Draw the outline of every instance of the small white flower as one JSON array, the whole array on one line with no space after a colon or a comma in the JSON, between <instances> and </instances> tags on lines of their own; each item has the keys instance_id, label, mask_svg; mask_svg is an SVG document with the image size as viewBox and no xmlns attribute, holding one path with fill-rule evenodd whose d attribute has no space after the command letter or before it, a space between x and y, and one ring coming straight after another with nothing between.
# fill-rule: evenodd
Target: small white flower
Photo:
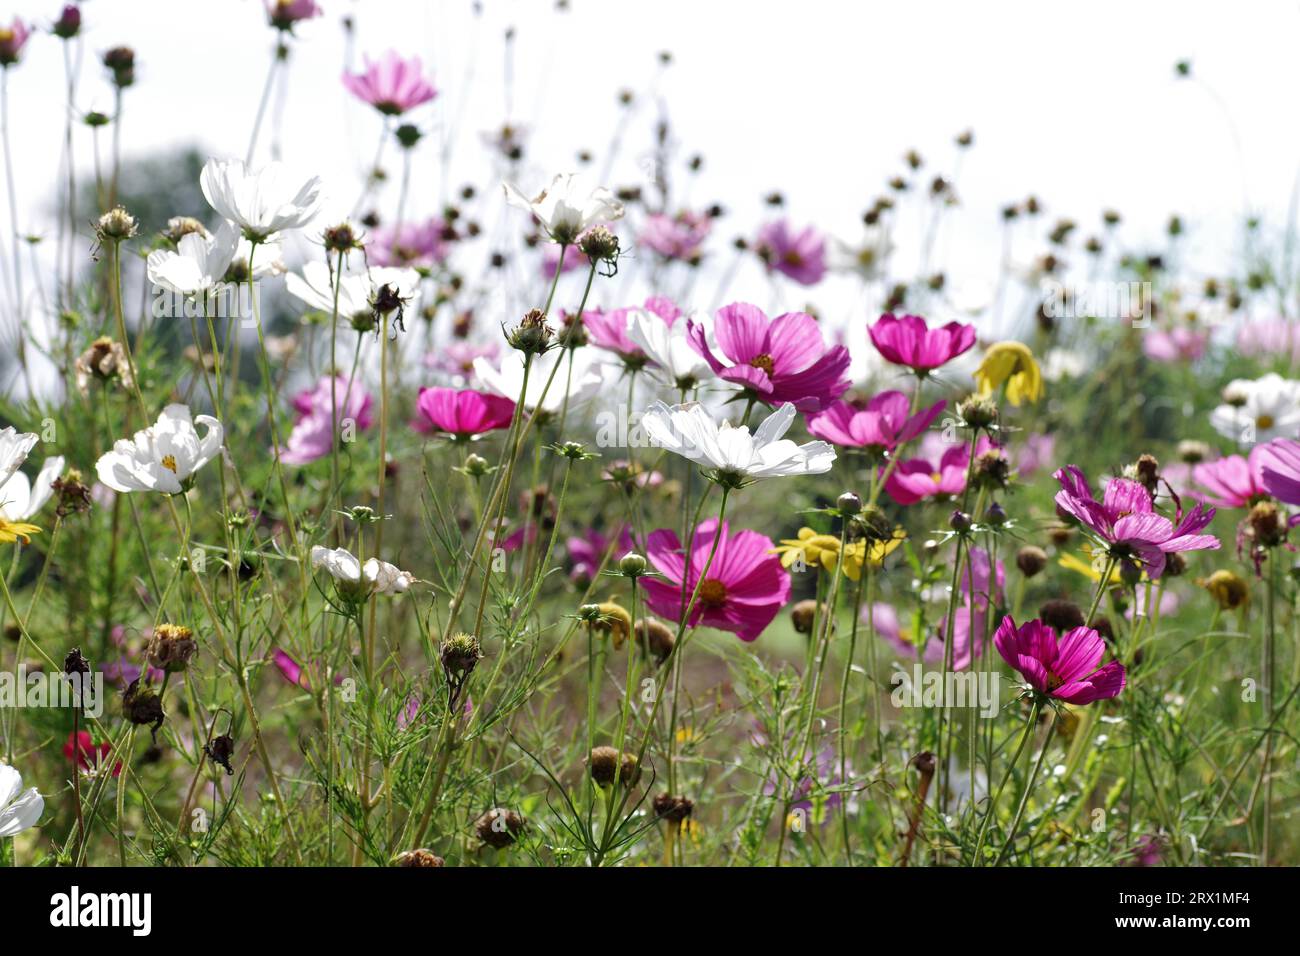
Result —
<instances>
[{"instance_id":1,"label":"small white flower","mask_svg":"<svg viewBox=\"0 0 1300 956\"><path fill-rule=\"evenodd\" d=\"M0 483L0 518L15 522L25 522L38 513L51 496L53 481L62 473L65 461L61 455L46 459L34 482L30 482L23 472L17 471L6 481Z\"/></svg>"},{"instance_id":2,"label":"small white flower","mask_svg":"<svg viewBox=\"0 0 1300 956\"><path fill-rule=\"evenodd\" d=\"M874 281L883 275L886 262L894 247L886 232L879 227L867 229L863 239L859 244L853 245L837 238L831 238L829 262L832 271L856 275L865 281Z\"/></svg>"},{"instance_id":3,"label":"small white flower","mask_svg":"<svg viewBox=\"0 0 1300 956\"><path fill-rule=\"evenodd\" d=\"M1044 357L1042 365L1042 374L1044 379L1050 382L1057 382L1063 379L1078 378L1087 371L1087 361L1085 357L1077 352L1068 349L1056 347L1049 350Z\"/></svg>"},{"instance_id":4,"label":"small white flower","mask_svg":"<svg viewBox=\"0 0 1300 956\"><path fill-rule=\"evenodd\" d=\"M763 478L817 474L829 471L836 457L833 447L824 441L813 441L800 445L782 437L793 422L796 412L792 404L786 403L774 412L751 434L747 426L735 427L724 421L719 425L701 404L695 403L672 406L657 401L643 414L642 424L646 432L665 449L713 469L713 479L732 487Z\"/></svg>"},{"instance_id":5,"label":"small white flower","mask_svg":"<svg viewBox=\"0 0 1300 956\"><path fill-rule=\"evenodd\" d=\"M22 792L22 775L13 767L0 761L0 838L12 837L33 826L39 821L44 809L44 800L34 787Z\"/></svg>"},{"instance_id":6,"label":"small white flower","mask_svg":"<svg viewBox=\"0 0 1300 956\"><path fill-rule=\"evenodd\" d=\"M224 281L239 243L239 231L231 222L224 222L215 235L192 232L181 237L176 251L163 249L150 252L147 258L147 274L153 284L174 293L183 295L208 294Z\"/></svg>"},{"instance_id":7,"label":"small white flower","mask_svg":"<svg viewBox=\"0 0 1300 956\"><path fill-rule=\"evenodd\" d=\"M34 433L18 433L12 426L0 430L0 483L6 482L21 466L38 440L38 435Z\"/></svg>"},{"instance_id":8,"label":"small white flower","mask_svg":"<svg viewBox=\"0 0 1300 956\"><path fill-rule=\"evenodd\" d=\"M133 440L121 439L115 442L112 450L98 460L96 468L100 482L117 492L157 491L169 494L180 493L191 476L221 452L224 434L222 424L211 416L203 415L192 418L190 409L181 403L166 406L155 425L135 433ZM201 437L196 429L196 423L207 429Z\"/></svg>"},{"instance_id":9,"label":"small white flower","mask_svg":"<svg viewBox=\"0 0 1300 956\"><path fill-rule=\"evenodd\" d=\"M344 273L339 281L338 314L344 321L359 317L368 318L373 315L371 301L378 289L385 285L393 286L409 308L414 306L419 297L420 275L416 270L407 268L375 267L363 272ZM303 265L302 276L291 272L285 277L286 290L312 308L333 315L334 299L333 279L329 266L321 261L313 261Z\"/></svg>"},{"instance_id":10,"label":"small white flower","mask_svg":"<svg viewBox=\"0 0 1300 956\"><path fill-rule=\"evenodd\" d=\"M557 174L550 186L531 199L527 198L512 184L504 183L503 188L509 204L532 212L555 241L567 244L573 243L588 228L598 223L615 221L623 216L624 208L609 189L602 187L592 188L575 173Z\"/></svg>"},{"instance_id":11,"label":"small white flower","mask_svg":"<svg viewBox=\"0 0 1300 956\"><path fill-rule=\"evenodd\" d=\"M257 171L249 170L242 161L210 159L205 165L200 176L201 189L208 202L220 215L236 224L247 238L261 242L285 230L302 228L315 218L321 202L321 181L318 176L304 180L294 175L278 162L273 162Z\"/></svg>"},{"instance_id":12,"label":"small white flower","mask_svg":"<svg viewBox=\"0 0 1300 956\"><path fill-rule=\"evenodd\" d=\"M324 568L335 580L341 594L350 599L363 599L371 593L390 595L405 592L413 581L413 576L389 563L371 557L363 565L357 557L344 548L329 549L316 545L311 552L312 568Z\"/></svg>"},{"instance_id":13,"label":"small white flower","mask_svg":"<svg viewBox=\"0 0 1300 956\"><path fill-rule=\"evenodd\" d=\"M1220 435L1242 444L1261 443L1279 437L1300 438L1300 382L1283 378L1275 373L1270 373L1257 380L1234 380L1224 390L1224 397L1230 401L1215 408L1210 415L1210 424Z\"/></svg>"},{"instance_id":14,"label":"small white flower","mask_svg":"<svg viewBox=\"0 0 1300 956\"><path fill-rule=\"evenodd\" d=\"M697 388L701 383L717 380L709 365L690 343L687 334L687 321L684 316L670 326L661 318L645 309L635 308L628 311L626 331L628 339L641 348L656 367L646 369L648 373L669 387L680 390ZM697 324L703 325L711 350L718 350L706 315L698 314L691 318Z\"/></svg>"},{"instance_id":15,"label":"small white flower","mask_svg":"<svg viewBox=\"0 0 1300 956\"><path fill-rule=\"evenodd\" d=\"M572 377L567 369L568 349L554 348L533 357L524 404L526 409L535 409L545 388L545 399L541 404L542 412L558 414L563 409L566 382L570 385L568 407L571 412L586 405L600 393L604 385L604 368L592 354L594 349L578 349L573 354ZM483 355L473 361L474 376L486 390L518 402L523 383L524 354L512 349L501 358L499 368ZM564 363L555 373L548 390L546 384L557 362Z\"/></svg>"}]
</instances>

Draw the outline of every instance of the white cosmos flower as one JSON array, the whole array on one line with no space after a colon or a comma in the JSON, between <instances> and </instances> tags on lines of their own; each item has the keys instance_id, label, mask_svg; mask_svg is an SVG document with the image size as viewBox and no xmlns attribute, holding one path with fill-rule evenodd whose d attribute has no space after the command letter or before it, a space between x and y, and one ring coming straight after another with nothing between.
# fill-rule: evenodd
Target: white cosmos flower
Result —
<instances>
[{"instance_id":1,"label":"white cosmos flower","mask_svg":"<svg viewBox=\"0 0 1300 956\"><path fill-rule=\"evenodd\" d=\"M545 399L541 404L542 411L556 415L563 409L566 381L569 385L568 409L573 412L586 405L601 392L604 385L606 368L593 355L594 349L580 348L573 353L573 366L571 378L567 367L569 349L558 347L533 356L524 405L527 410L536 408L545 388ZM518 402L523 383L524 357L522 352L512 350L501 357L499 367L486 357L481 356L473 360L474 376L486 390ZM548 390L545 385L557 363L562 363L556 372Z\"/></svg>"},{"instance_id":2,"label":"white cosmos flower","mask_svg":"<svg viewBox=\"0 0 1300 956\"><path fill-rule=\"evenodd\" d=\"M1255 380L1234 380L1223 390L1224 396L1232 402L1223 404L1214 409L1210 416L1210 423L1217 432L1227 438L1245 444L1263 442L1279 437L1300 438L1300 382L1284 378L1273 372Z\"/></svg>"},{"instance_id":3,"label":"white cosmos flower","mask_svg":"<svg viewBox=\"0 0 1300 956\"><path fill-rule=\"evenodd\" d=\"M402 593L408 590L414 579L412 575L389 563L372 558L363 563L345 548L329 549L316 545L311 552L312 568L324 568L335 580L340 593L349 598L361 599L372 593L388 595Z\"/></svg>"},{"instance_id":4,"label":"white cosmos flower","mask_svg":"<svg viewBox=\"0 0 1300 956\"><path fill-rule=\"evenodd\" d=\"M886 232L877 227L867 229L863 239L859 244L853 245L837 238L831 238L829 262L831 270L842 273L855 274L865 281L873 281L881 277L886 261L894 248Z\"/></svg>"},{"instance_id":5,"label":"white cosmos flower","mask_svg":"<svg viewBox=\"0 0 1300 956\"><path fill-rule=\"evenodd\" d=\"M182 236L175 251L165 249L152 251L147 258L147 273L152 284L180 295L207 294L223 283L235 255L240 238L238 228L226 220L214 235L192 232Z\"/></svg>"},{"instance_id":6,"label":"white cosmos flower","mask_svg":"<svg viewBox=\"0 0 1300 956\"><path fill-rule=\"evenodd\" d=\"M39 821L44 809L44 800L34 787L22 792L22 775L10 765L0 762L0 838L12 837L33 826Z\"/></svg>"},{"instance_id":7,"label":"white cosmos flower","mask_svg":"<svg viewBox=\"0 0 1300 956\"><path fill-rule=\"evenodd\" d=\"M18 433L12 426L0 430L0 483L6 482L21 466L38 440L38 435L34 433Z\"/></svg>"},{"instance_id":8,"label":"white cosmos flower","mask_svg":"<svg viewBox=\"0 0 1300 956\"><path fill-rule=\"evenodd\" d=\"M15 522L25 522L39 512L52 495L52 482L62 473L65 461L62 455L46 458L33 484L22 471L17 471L6 481L0 483L0 518Z\"/></svg>"},{"instance_id":9,"label":"white cosmos flower","mask_svg":"<svg viewBox=\"0 0 1300 956\"><path fill-rule=\"evenodd\" d=\"M692 461L710 467L719 482L734 487L758 479L798 475L820 474L829 471L836 457L833 447L824 441L813 441L800 445L782 437L795 419L795 407L788 402L768 416L752 435L746 426L734 427L725 420L719 425L700 403L670 406L656 401L643 415L641 423L646 432L661 446Z\"/></svg>"},{"instance_id":10,"label":"white cosmos flower","mask_svg":"<svg viewBox=\"0 0 1300 956\"><path fill-rule=\"evenodd\" d=\"M668 386L679 390L695 388L702 383L717 380L709 365L690 343L687 334L687 319L681 316L671 327L658 316L643 308L629 309L626 330L627 337L643 351L657 367L647 368L647 372ZM697 324L703 325L708 343L713 351L718 351L707 316L701 312L691 317Z\"/></svg>"},{"instance_id":11,"label":"white cosmos flower","mask_svg":"<svg viewBox=\"0 0 1300 956\"><path fill-rule=\"evenodd\" d=\"M321 181L318 176L304 180L292 173L281 163L273 162L256 171L249 170L242 161L209 159L201 172L200 183L204 196L217 213L236 224L246 237L260 242L285 230L302 228L315 218L321 202Z\"/></svg>"},{"instance_id":12,"label":"white cosmos flower","mask_svg":"<svg viewBox=\"0 0 1300 956\"><path fill-rule=\"evenodd\" d=\"M135 434L132 440L120 439L114 443L113 449L99 458L96 468L99 481L116 492L157 491L169 494L180 493L191 476L221 452L224 433L221 423L211 416L203 415L192 418L190 409L181 403L166 406L155 424ZM196 423L207 429L201 437L196 429Z\"/></svg>"},{"instance_id":13,"label":"white cosmos flower","mask_svg":"<svg viewBox=\"0 0 1300 956\"><path fill-rule=\"evenodd\" d=\"M419 297L420 275L416 270L407 268L375 267L361 272L343 273L340 281L338 307L339 317L346 321L358 316L370 317L373 313L371 301L378 289L385 285L395 288L410 309L414 307ZM333 278L329 266L325 262L313 261L303 265L302 274L289 273L285 280L287 291L312 308L333 314L334 300Z\"/></svg>"},{"instance_id":14,"label":"white cosmos flower","mask_svg":"<svg viewBox=\"0 0 1300 956\"><path fill-rule=\"evenodd\" d=\"M556 242L572 243L587 229L598 223L615 221L623 216L624 208L609 189L602 187L593 188L576 173L558 174L550 185L533 198L527 198L512 184L504 183L503 188L509 204L532 212Z\"/></svg>"}]
</instances>

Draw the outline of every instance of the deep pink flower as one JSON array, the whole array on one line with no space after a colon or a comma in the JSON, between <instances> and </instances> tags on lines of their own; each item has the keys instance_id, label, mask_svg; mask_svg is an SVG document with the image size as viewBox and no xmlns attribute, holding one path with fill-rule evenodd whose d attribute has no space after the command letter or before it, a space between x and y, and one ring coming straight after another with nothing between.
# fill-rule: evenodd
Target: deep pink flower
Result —
<instances>
[{"instance_id":1,"label":"deep pink flower","mask_svg":"<svg viewBox=\"0 0 1300 956\"><path fill-rule=\"evenodd\" d=\"M277 29L289 32L296 23L319 16L322 12L320 7L312 0L267 0L266 6L270 24Z\"/></svg>"},{"instance_id":2,"label":"deep pink flower","mask_svg":"<svg viewBox=\"0 0 1300 956\"><path fill-rule=\"evenodd\" d=\"M432 218L423 223L405 223L398 227L381 227L374 230L367 252L370 264L385 267L430 267L445 261L449 253L449 246L446 240L447 227L440 219Z\"/></svg>"},{"instance_id":3,"label":"deep pink flower","mask_svg":"<svg viewBox=\"0 0 1300 956\"><path fill-rule=\"evenodd\" d=\"M310 681L303 667L290 655L282 649L276 648L272 655L273 662L283 678L290 683L300 687L305 690L310 690Z\"/></svg>"},{"instance_id":4,"label":"deep pink flower","mask_svg":"<svg viewBox=\"0 0 1300 956\"><path fill-rule=\"evenodd\" d=\"M766 224L759 229L755 245L756 251L769 270L778 272L803 285L813 285L820 281L827 272L825 238L811 226L795 232L785 219Z\"/></svg>"},{"instance_id":5,"label":"deep pink flower","mask_svg":"<svg viewBox=\"0 0 1300 956\"><path fill-rule=\"evenodd\" d=\"M898 446L912 440L927 429L943 410L946 404L943 400L909 417L910 403L906 395L897 391L885 391L873 397L864 407L839 400L809 418L807 427L810 434L837 445L872 449L876 451L892 451Z\"/></svg>"},{"instance_id":6,"label":"deep pink flower","mask_svg":"<svg viewBox=\"0 0 1300 956\"><path fill-rule=\"evenodd\" d=\"M1019 628L1008 614L994 633L994 643L1002 657L1027 680L1036 692L1073 704L1080 705L1117 696L1124 688L1126 679L1123 664L1113 660L1099 668L1106 644L1096 630L1088 627L1075 627L1058 639L1053 629L1039 620L1029 621Z\"/></svg>"},{"instance_id":7,"label":"deep pink flower","mask_svg":"<svg viewBox=\"0 0 1300 956\"><path fill-rule=\"evenodd\" d=\"M584 585L595 579L610 543L606 535L595 529L588 529L582 536L570 536L566 541L565 546L570 563L569 576L577 584ZM635 549L630 531L625 527L612 557L617 557Z\"/></svg>"},{"instance_id":8,"label":"deep pink flower","mask_svg":"<svg viewBox=\"0 0 1300 956\"><path fill-rule=\"evenodd\" d=\"M732 533L724 520L717 550L699 589L699 594L690 617L690 623L732 632L745 641L755 641L789 599L791 582L777 555L770 553L775 546L771 539L755 531L743 530ZM711 552L718 529L717 519L710 519L697 526L687 562L682 544L673 530L661 529L651 533L647 542L647 556L661 576L642 579L648 607L669 621L678 621L694 590Z\"/></svg>"},{"instance_id":9,"label":"deep pink flower","mask_svg":"<svg viewBox=\"0 0 1300 956\"><path fill-rule=\"evenodd\" d=\"M411 426L419 432L438 432L447 434L460 441L465 441L493 430L508 428L514 416L515 403L508 398L470 389L434 388L420 388L417 404L418 417Z\"/></svg>"},{"instance_id":10,"label":"deep pink flower","mask_svg":"<svg viewBox=\"0 0 1300 956\"><path fill-rule=\"evenodd\" d=\"M65 758L76 763L79 770L86 772L98 769L106 765L105 759L112 750L112 744L106 741L96 744L90 731L80 730L74 733L70 733L63 747L63 753ZM123 769L119 760L113 768L112 777L118 777Z\"/></svg>"},{"instance_id":11,"label":"deep pink flower","mask_svg":"<svg viewBox=\"0 0 1300 956\"><path fill-rule=\"evenodd\" d=\"M688 319L687 330L690 343L719 377L743 387L751 396L773 407L789 402L802 412L818 412L844 393L852 383L845 375L850 362L849 351L843 346L826 347L817 321L805 313L785 313L771 320L755 305L734 302L717 311L714 330L719 348L730 364L726 364L711 352L703 325Z\"/></svg>"},{"instance_id":12,"label":"deep pink flower","mask_svg":"<svg viewBox=\"0 0 1300 956\"><path fill-rule=\"evenodd\" d=\"M1055 456L1055 435L1031 433L1026 435L1016 457L1016 473L1019 478L1026 478L1052 463Z\"/></svg>"},{"instance_id":13,"label":"deep pink flower","mask_svg":"<svg viewBox=\"0 0 1300 956\"><path fill-rule=\"evenodd\" d=\"M22 50L31 35L30 28L16 17L8 28L0 27L0 66L7 67L17 63Z\"/></svg>"},{"instance_id":14,"label":"deep pink flower","mask_svg":"<svg viewBox=\"0 0 1300 956\"><path fill-rule=\"evenodd\" d=\"M879 353L889 362L908 367L919 374L928 373L966 352L976 343L976 331L974 326L953 321L939 327L929 328L925 319L914 315L896 316L887 312L868 328L869 337Z\"/></svg>"},{"instance_id":15,"label":"deep pink flower","mask_svg":"<svg viewBox=\"0 0 1300 956\"><path fill-rule=\"evenodd\" d=\"M373 399L356 380L349 381L340 375L322 377L315 386L296 395L292 403L299 416L293 427L281 456L281 462L296 465L303 465L329 454L333 448L334 435L339 429L331 426L332 413L337 411L338 426L352 421L358 430L364 430L372 424L371 411Z\"/></svg>"},{"instance_id":16,"label":"deep pink flower","mask_svg":"<svg viewBox=\"0 0 1300 956\"><path fill-rule=\"evenodd\" d=\"M989 552L984 548L972 547L965 565L961 574L960 589L967 603L972 604L978 610L984 610L991 605L996 606L1002 601L1005 583L1005 564L999 560L992 570Z\"/></svg>"},{"instance_id":17,"label":"deep pink flower","mask_svg":"<svg viewBox=\"0 0 1300 956\"><path fill-rule=\"evenodd\" d=\"M358 74L343 73L342 80L346 88L357 97L386 115L400 115L435 98L437 92L433 85L422 76L422 60L417 56L405 59L390 49L378 62L365 58L366 71Z\"/></svg>"},{"instance_id":18,"label":"deep pink flower","mask_svg":"<svg viewBox=\"0 0 1300 956\"><path fill-rule=\"evenodd\" d=\"M1102 502L1096 501L1083 473L1073 464L1054 473L1062 488L1055 497L1058 507L1081 522L1106 544L1112 556L1135 561L1145 566L1149 577L1156 579L1163 573L1167 553L1220 548L1220 542L1216 536L1196 533L1211 523L1216 509L1198 504L1192 511L1178 516L1178 525L1154 511L1151 497L1142 484L1131 479L1115 478L1106 485Z\"/></svg>"},{"instance_id":19,"label":"deep pink flower","mask_svg":"<svg viewBox=\"0 0 1300 956\"><path fill-rule=\"evenodd\" d=\"M638 237L640 243L667 260L698 261L701 246L712 229L712 218L706 215L683 210L673 217L660 212L648 216Z\"/></svg>"},{"instance_id":20,"label":"deep pink flower","mask_svg":"<svg viewBox=\"0 0 1300 956\"><path fill-rule=\"evenodd\" d=\"M1262 458L1261 481L1264 489L1271 495L1281 501L1289 504L1300 505L1300 443L1293 439L1279 438L1266 443L1263 448L1267 450L1267 456Z\"/></svg>"},{"instance_id":21,"label":"deep pink flower","mask_svg":"<svg viewBox=\"0 0 1300 956\"><path fill-rule=\"evenodd\" d=\"M917 645L912 636L903 634L896 610L888 604L876 603L870 611L875 632L891 645L902 658L933 664L944 661L944 639L947 632L947 618L942 618L936 627L926 635L923 644ZM953 627L953 654L952 665L955 670L964 670L981 651L980 639L984 633L984 611L965 608L958 611ZM868 611L864 609L862 616L866 617ZM977 639L971 642L972 632Z\"/></svg>"},{"instance_id":22,"label":"deep pink flower","mask_svg":"<svg viewBox=\"0 0 1300 956\"><path fill-rule=\"evenodd\" d=\"M914 458L900 462L886 480L885 490L899 505L909 505L925 499L959 495L965 490L967 469L969 464L969 446L964 443L951 444L937 462L924 458Z\"/></svg>"},{"instance_id":23,"label":"deep pink flower","mask_svg":"<svg viewBox=\"0 0 1300 956\"><path fill-rule=\"evenodd\" d=\"M1204 355L1210 336L1209 330L1192 328L1182 324L1169 329L1153 328L1148 330L1142 338L1143 352L1148 358L1167 363L1195 361Z\"/></svg>"},{"instance_id":24,"label":"deep pink flower","mask_svg":"<svg viewBox=\"0 0 1300 956\"><path fill-rule=\"evenodd\" d=\"M1268 449L1272 442L1254 446L1245 458L1239 455L1232 455L1212 461L1198 463L1192 469L1192 480L1208 493L1202 494L1192 494L1220 508L1240 508L1251 507L1260 496L1267 495L1262 473L1265 466L1272 462L1273 456Z\"/></svg>"}]
</instances>

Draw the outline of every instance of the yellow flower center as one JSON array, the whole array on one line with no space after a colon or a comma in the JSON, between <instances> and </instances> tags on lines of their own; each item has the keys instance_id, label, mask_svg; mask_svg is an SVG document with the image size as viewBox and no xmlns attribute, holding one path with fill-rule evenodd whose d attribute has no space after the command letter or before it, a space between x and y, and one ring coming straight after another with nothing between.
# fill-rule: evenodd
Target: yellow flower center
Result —
<instances>
[{"instance_id":1,"label":"yellow flower center","mask_svg":"<svg viewBox=\"0 0 1300 956\"><path fill-rule=\"evenodd\" d=\"M931 480L937 484L942 481L942 476L941 472L936 471L931 473Z\"/></svg>"},{"instance_id":2,"label":"yellow flower center","mask_svg":"<svg viewBox=\"0 0 1300 956\"><path fill-rule=\"evenodd\" d=\"M774 370L774 362L770 355L763 353L751 359L749 363L752 367L758 368L764 371L770 378Z\"/></svg>"},{"instance_id":3,"label":"yellow flower center","mask_svg":"<svg viewBox=\"0 0 1300 956\"><path fill-rule=\"evenodd\" d=\"M727 592L725 584L716 578L707 578L700 584L698 599L699 603L707 607L720 607L725 603Z\"/></svg>"},{"instance_id":4,"label":"yellow flower center","mask_svg":"<svg viewBox=\"0 0 1300 956\"><path fill-rule=\"evenodd\" d=\"M175 457L171 455L165 455L161 461L161 465L165 468L169 470L174 474L178 473L177 463Z\"/></svg>"},{"instance_id":5,"label":"yellow flower center","mask_svg":"<svg viewBox=\"0 0 1300 956\"><path fill-rule=\"evenodd\" d=\"M1262 414L1256 418L1256 424L1258 428L1265 429L1271 428L1275 423L1273 416L1266 414Z\"/></svg>"}]
</instances>

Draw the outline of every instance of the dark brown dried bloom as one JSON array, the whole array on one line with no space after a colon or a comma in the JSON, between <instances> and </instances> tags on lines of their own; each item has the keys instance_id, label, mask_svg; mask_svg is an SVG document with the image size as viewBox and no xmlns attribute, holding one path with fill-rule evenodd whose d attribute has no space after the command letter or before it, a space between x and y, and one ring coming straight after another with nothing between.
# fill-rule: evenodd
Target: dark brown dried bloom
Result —
<instances>
[{"instance_id":1,"label":"dark brown dried bloom","mask_svg":"<svg viewBox=\"0 0 1300 956\"><path fill-rule=\"evenodd\" d=\"M398 854L393 864L398 867L418 868L429 867L439 868L445 865L444 859L425 848L419 848Z\"/></svg>"},{"instance_id":2,"label":"dark brown dried bloom","mask_svg":"<svg viewBox=\"0 0 1300 956\"><path fill-rule=\"evenodd\" d=\"M476 835L485 844L498 850L512 845L526 826L526 819L516 811L500 808L493 808L482 814L475 822L474 827Z\"/></svg>"},{"instance_id":3,"label":"dark brown dried bloom","mask_svg":"<svg viewBox=\"0 0 1300 956\"><path fill-rule=\"evenodd\" d=\"M1046 568L1048 561L1048 555L1043 549L1032 545L1023 546L1017 553L1016 558L1017 567L1027 578L1031 578L1042 572Z\"/></svg>"},{"instance_id":4,"label":"dark brown dried bloom","mask_svg":"<svg viewBox=\"0 0 1300 956\"><path fill-rule=\"evenodd\" d=\"M154 630L145 649L146 656L151 666L169 672L182 672L197 653L198 645L190 628L184 626L164 623L158 625Z\"/></svg>"},{"instance_id":5,"label":"dark brown dried bloom","mask_svg":"<svg viewBox=\"0 0 1300 956\"><path fill-rule=\"evenodd\" d=\"M1083 613L1078 605L1070 601L1062 599L1054 599L1046 602L1039 608L1039 620L1061 633L1086 624Z\"/></svg>"}]
</instances>

